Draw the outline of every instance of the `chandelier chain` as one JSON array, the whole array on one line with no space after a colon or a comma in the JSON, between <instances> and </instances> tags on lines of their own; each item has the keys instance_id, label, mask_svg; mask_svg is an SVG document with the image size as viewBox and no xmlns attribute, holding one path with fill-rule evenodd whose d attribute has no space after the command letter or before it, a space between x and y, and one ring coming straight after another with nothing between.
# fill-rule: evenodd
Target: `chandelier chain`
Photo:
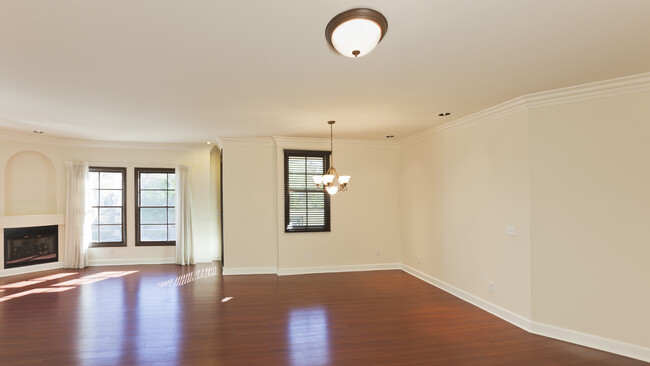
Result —
<instances>
[{"instance_id":1,"label":"chandelier chain","mask_svg":"<svg viewBox=\"0 0 650 366\"><path fill-rule=\"evenodd\" d=\"M334 166L333 141L333 125L336 121L328 121L330 128L330 147L329 166L326 173L322 175L317 175L313 176L314 182L318 188L323 190L331 195L335 194L338 191L343 191L347 190L347 184L350 180L350 176L339 176Z\"/></svg>"},{"instance_id":2,"label":"chandelier chain","mask_svg":"<svg viewBox=\"0 0 650 366\"><path fill-rule=\"evenodd\" d=\"M333 143L333 124L330 124L330 163L330 167L333 167L334 165Z\"/></svg>"}]
</instances>

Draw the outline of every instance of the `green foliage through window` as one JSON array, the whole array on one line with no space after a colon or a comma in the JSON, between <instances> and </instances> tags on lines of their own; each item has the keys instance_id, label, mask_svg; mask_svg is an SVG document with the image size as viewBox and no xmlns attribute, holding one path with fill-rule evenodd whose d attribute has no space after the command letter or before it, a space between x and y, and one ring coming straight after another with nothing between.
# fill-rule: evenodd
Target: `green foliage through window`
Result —
<instances>
[{"instance_id":1,"label":"green foliage through window","mask_svg":"<svg viewBox=\"0 0 650 366\"><path fill-rule=\"evenodd\" d=\"M88 182L91 201L91 238L92 246L126 246L125 233L125 190L126 168L102 167L90 167L89 170Z\"/></svg>"},{"instance_id":2,"label":"green foliage through window","mask_svg":"<svg viewBox=\"0 0 650 366\"><path fill-rule=\"evenodd\" d=\"M136 211L136 245L175 245L176 232L175 227L175 178L174 169L163 169L135 168L137 196L138 195Z\"/></svg>"}]
</instances>

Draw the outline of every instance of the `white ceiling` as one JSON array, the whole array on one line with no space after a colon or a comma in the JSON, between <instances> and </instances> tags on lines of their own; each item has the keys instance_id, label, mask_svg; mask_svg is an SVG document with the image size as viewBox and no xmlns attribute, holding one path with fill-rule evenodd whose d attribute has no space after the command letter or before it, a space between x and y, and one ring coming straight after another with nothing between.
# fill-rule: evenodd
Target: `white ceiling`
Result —
<instances>
[{"instance_id":1,"label":"white ceiling","mask_svg":"<svg viewBox=\"0 0 650 366\"><path fill-rule=\"evenodd\" d=\"M328 137L327 120L336 119L335 138L380 139L389 134L401 138L525 94L650 71L650 0L375 0L362 3L344 0L284 0L270 1L216 0L70 0L48 1L0 0L0 128L29 131L42 129L48 135L116 141L201 142L219 137L258 136ZM324 36L325 25L339 12L358 6L375 8L385 15L389 23L388 35L370 55L359 59L346 58L330 51ZM450 117L437 117L438 112L452 112Z\"/></svg>"}]
</instances>

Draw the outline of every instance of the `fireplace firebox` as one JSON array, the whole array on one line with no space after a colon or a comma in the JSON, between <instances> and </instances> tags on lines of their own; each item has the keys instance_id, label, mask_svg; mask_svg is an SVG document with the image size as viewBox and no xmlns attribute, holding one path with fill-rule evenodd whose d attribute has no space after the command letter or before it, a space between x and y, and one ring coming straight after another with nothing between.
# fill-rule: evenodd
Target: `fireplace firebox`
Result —
<instances>
[{"instance_id":1,"label":"fireplace firebox","mask_svg":"<svg viewBox=\"0 0 650 366\"><path fill-rule=\"evenodd\" d=\"M52 225L50 226L29 227L17 228L4 228L4 269L58 261L58 225Z\"/></svg>"}]
</instances>

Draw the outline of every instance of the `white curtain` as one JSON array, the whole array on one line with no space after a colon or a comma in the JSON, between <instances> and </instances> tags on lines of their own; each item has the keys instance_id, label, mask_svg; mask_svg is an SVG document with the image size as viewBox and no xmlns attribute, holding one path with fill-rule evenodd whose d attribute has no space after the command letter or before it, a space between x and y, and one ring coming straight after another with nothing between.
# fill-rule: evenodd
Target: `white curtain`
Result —
<instances>
[{"instance_id":1,"label":"white curtain","mask_svg":"<svg viewBox=\"0 0 650 366\"><path fill-rule=\"evenodd\" d=\"M192 231L192 166L185 164L177 164L175 168L176 188L175 214L176 226L176 263L180 265L195 264Z\"/></svg>"},{"instance_id":2,"label":"white curtain","mask_svg":"<svg viewBox=\"0 0 650 366\"><path fill-rule=\"evenodd\" d=\"M80 161L66 161L66 181L67 185L66 196L65 239L63 251L64 268L84 268L87 264L88 230L86 230L87 223L86 206L87 202L86 197L86 188L88 173L88 163Z\"/></svg>"}]
</instances>

